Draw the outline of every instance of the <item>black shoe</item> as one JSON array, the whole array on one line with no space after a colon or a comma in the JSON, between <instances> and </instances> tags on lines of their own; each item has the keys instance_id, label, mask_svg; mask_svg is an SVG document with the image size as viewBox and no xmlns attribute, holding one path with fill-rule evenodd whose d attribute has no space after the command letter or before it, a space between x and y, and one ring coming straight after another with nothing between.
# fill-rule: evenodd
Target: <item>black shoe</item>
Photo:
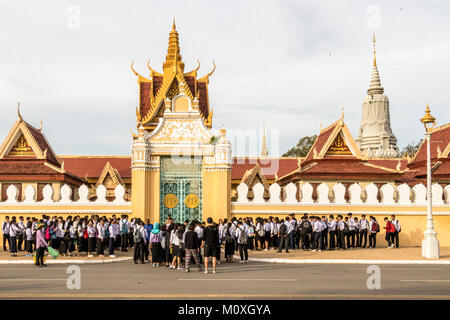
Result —
<instances>
[{"instance_id":1,"label":"black shoe","mask_svg":"<svg viewBox=\"0 0 450 320\"><path fill-rule=\"evenodd\" d=\"M47 265L45 264L43 264L40 266L47 267Z\"/></svg>"}]
</instances>

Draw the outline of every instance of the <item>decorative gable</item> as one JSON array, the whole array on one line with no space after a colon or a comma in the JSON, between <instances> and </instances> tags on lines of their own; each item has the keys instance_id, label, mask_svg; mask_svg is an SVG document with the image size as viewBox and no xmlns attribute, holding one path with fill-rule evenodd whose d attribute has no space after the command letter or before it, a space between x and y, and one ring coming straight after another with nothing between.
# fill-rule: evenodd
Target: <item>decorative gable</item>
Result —
<instances>
[{"instance_id":1,"label":"decorative gable","mask_svg":"<svg viewBox=\"0 0 450 320\"><path fill-rule=\"evenodd\" d=\"M325 156L330 155L352 155L352 153L341 134L342 133L339 133L334 140L328 149L325 154Z\"/></svg>"},{"instance_id":2,"label":"decorative gable","mask_svg":"<svg viewBox=\"0 0 450 320\"><path fill-rule=\"evenodd\" d=\"M14 145L11 149L8 155L9 156L34 156L35 154L32 149L28 142L22 133L19 137Z\"/></svg>"}]
</instances>

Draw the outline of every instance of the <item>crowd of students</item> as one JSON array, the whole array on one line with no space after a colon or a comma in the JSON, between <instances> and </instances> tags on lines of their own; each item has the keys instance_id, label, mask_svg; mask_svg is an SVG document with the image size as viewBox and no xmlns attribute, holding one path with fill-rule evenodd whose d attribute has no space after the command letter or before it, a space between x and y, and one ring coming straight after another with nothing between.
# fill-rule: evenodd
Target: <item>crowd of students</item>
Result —
<instances>
[{"instance_id":1,"label":"crowd of students","mask_svg":"<svg viewBox=\"0 0 450 320\"><path fill-rule=\"evenodd\" d=\"M320 217L304 215L298 220L293 213L281 220L277 217L259 218L243 218L221 219L216 223L210 218L205 222L187 220L182 223L175 223L170 216L162 223L151 223L147 218L145 222L137 218L131 219L126 215L109 217L94 215L90 217L68 216L65 220L61 217L43 215L42 219L18 217L6 217L2 225L3 239L3 250L7 243L12 257L16 257L18 251L22 251L23 245L28 257L36 251L36 265L43 265L43 258L46 247L50 246L59 251L60 255L79 256L86 252L88 257L105 256L105 249L110 257L114 257L115 248L125 252L134 247L133 262L138 263L151 262L153 267L164 265L169 268L189 271L191 263L196 263L201 270L201 262L204 258L204 272L208 273L209 262L212 262L212 272L215 273L216 265L220 263L222 250L227 263L233 262L233 256L238 250L241 263L248 262L248 250L265 250L276 249L280 252L298 249L317 251L364 247L375 248L378 234L381 228L375 217L362 215L359 219L349 213L345 217L332 215ZM399 247L399 235L401 228L399 221L392 215L390 220L385 217L386 240L389 248Z\"/></svg>"}]
</instances>

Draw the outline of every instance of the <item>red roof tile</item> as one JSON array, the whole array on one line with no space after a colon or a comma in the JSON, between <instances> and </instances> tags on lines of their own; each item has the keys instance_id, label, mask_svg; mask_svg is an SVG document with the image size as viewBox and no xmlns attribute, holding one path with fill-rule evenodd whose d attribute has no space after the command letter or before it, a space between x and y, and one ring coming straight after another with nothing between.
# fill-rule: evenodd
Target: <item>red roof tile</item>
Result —
<instances>
[{"instance_id":1,"label":"red roof tile","mask_svg":"<svg viewBox=\"0 0 450 320\"><path fill-rule=\"evenodd\" d=\"M43 153L46 149L47 150L46 157L47 160L59 166L59 164L55 154L54 153L47 140L40 130L37 129L31 125L24 121L24 123L38 145L40 149L41 149Z\"/></svg>"},{"instance_id":2,"label":"red roof tile","mask_svg":"<svg viewBox=\"0 0 450 320\"><path fill-rule=\"evenodd\" d=\"M320 132L318 136L312 146L310 150L310 151L305 159L305 162L313 159L314 152L314 148L318 154L322 149L324 145L329 138L334 129L336 124L330 126L324 130Z\"/></svg>"},{"instance_id":3,"label":"red roof tile","mask_svg":"<svg viewBox=\"0 0 450 320\"><path fill-rule=\"evenodd\" d=\"M64 161L64 169L73 174L81 178L87 177L90 178L98 178L101 174L108 161L109 161L112 167L118 170L119 173L122 178L131 178L131 157L98 156L60 156L59 158L61 162Z\"/></svg>"},{"instance_id":4,"label":"red roof tile","mask_svg":"<svg viewBox=\"0 0 450 320\"><path fill-rule=\"evenodd\" d=\"M139 101L140 105L140 113L141 117L144 117L147 113L151 106L151 97L150 93L151 87L151 82L147 82L141 81L139 91L140 97Z\"/></svg>"},{"instance_id":5,"label":"red roof tile","mask_svg":"<svg viewBox=\"0 0 450 320\"><path fill-rule=\"evenodd\" d=\"M261 173L268 179L275 179L275 174L280 177L289 173L297 169L298 167L298 158L253 158L235 157L233 162L232 175L232 180L241 180L243 177L246 171L251 169L257 164L259 164L261 168Z\"/></svg>"},{"instance_id":6,"label":"red roof tile","mask_svg":"<svg viewBox=\"0 0 450 320\"><path fill-rule=\"evenodd\" d=\"M430 145L430 149L431 159L436 159L437 155L437 147L439 147L442 152L447 146L450 142L450 125L446 125L441 129L436 129L432 132L431 136ZM426 161L426 155L427 147L426 140L423 140L422 144L417 152L413 163L421 162L422 161Z\"/></svg>"}]
</instances>

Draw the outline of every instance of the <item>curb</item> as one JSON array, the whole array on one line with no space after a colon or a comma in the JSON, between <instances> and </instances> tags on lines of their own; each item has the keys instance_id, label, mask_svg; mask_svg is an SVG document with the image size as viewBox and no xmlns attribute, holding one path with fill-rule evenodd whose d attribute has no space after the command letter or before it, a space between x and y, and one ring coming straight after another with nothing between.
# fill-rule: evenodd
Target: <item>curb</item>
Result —
<instances>
[{"instance_id":1,"label":"curb","mask_svg":"<svg viewBox=\"0 0 450 320\"><path fill-rule=\"evenodd\" d=\"M119 262L124 261L130 260L134 257L120 257L122 258L117 258L89 260L73 259L74 260L66 259L46 259L46 264L95 264ZM34 260L25 260L21 259L23 260L0 260L0 265L13 264L34 264Z\"/></svg>"},{"instance_id":2,"label":"curb","mask_svg":"<svg viewBox=\"0 0 450 320\"><path fill-rule=\"evenodd\" d=\"M347 259L291 259L269 258L248 258L249 261L260 262L273 263L296 264L396 264L403 265L407 264L428 265L450 265L450 260L369 260ZM240 260L240 257L235 255L234 258Z\"/></svg>"}]
</instances>

